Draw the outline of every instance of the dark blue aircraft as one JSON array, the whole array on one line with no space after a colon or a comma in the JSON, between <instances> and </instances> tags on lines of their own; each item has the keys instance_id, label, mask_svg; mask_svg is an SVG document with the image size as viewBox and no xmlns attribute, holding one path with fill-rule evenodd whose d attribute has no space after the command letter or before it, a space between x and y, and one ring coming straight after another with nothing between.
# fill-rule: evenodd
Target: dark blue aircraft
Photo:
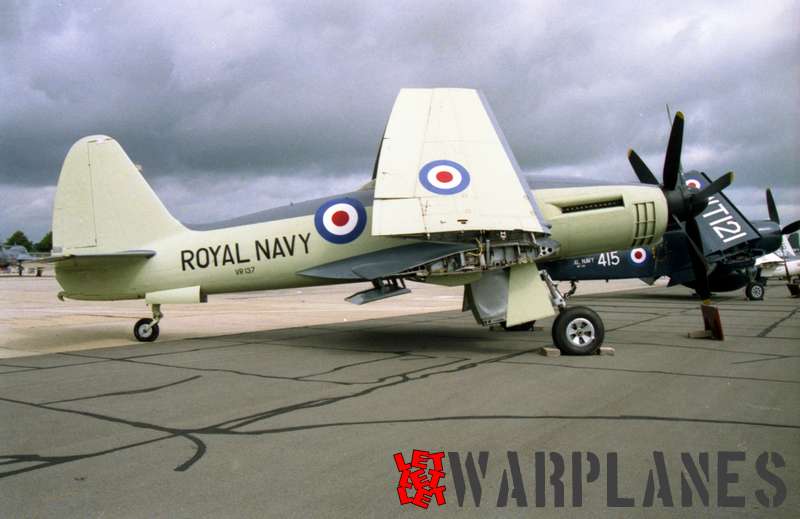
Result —
<instances>
[{"instance_id":1,"label":"dark blue aircraft","mask_svg":"<svg viewBox=\"0 0 800 519\"><path fill-rule=\"evenodd\" d=\"M800 228L800 220L781 228L777 211L771 191L767 189L767 202L770 220L748 220L722 192L709 197L707 206L695 220L697 229L689 229L676 225L664 234L663 241L654 247L640 247L560 260L547 264L546 269L553 279L563 281L639 278L648 283L652 283L661 276L669 276L669 286L682 285L695 289L704 300L714 292L727 292L746 287L745 293L750 300L763 300L765 282L760 276L755 259L780 248L784 234L791 234ZM712 183L704 173L693 171L681 175L686 186L691 191L702 190ZM701 263L692 259L702 249ZM700 275L696 275L699 267Z\"/></svg>"},{"instance_id":2,"label":"dark blue aircraft","mask_svg":"<svg viewBox=\"0 0 800 519\"><path fill-rule=\"evenodd\" d=\"M767 202L770 220L749 222L721 191L732 182L733 173L729 172L712 182L704 173L696 171L682 173L680 163L683 136L684 118L679 111L673 120L663 167L661 186L670 207L670 221L662 241L656 247L639 247L633 242L633 248L580 257L563 259L542 265L553 279L561 281L600 280L639 278L650 284L663 275L670 278L669 286L684 285L693 289L706 302L713 292L725 292L745 287L748 299L763 299L765 281L760 276L755 259L779 249L784 234L790 234L800 229L800 220L781 228L772 193L767 189ZM634 151L629 150L629 160L640 182L659 186L658 180L645 163Z\"/></svg>"}]
</instances>

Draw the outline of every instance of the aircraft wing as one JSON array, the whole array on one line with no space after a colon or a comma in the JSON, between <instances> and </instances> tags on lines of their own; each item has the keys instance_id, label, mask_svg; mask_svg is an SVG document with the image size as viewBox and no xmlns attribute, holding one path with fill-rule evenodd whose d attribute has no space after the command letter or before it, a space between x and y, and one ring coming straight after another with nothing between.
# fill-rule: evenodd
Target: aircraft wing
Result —
<instances>
[{"instance_id":1,"label":"aircraft wing","mask_svg":"<svg viewBox=\"0 0 800 519\"><path fill-rule=\"evenodd\" d=\"M372 234L382 236L409 236L468 231L525 231L548 235L526 181L521 177L519 167L482 94L471 89L402 89L396 99L385 131L376 163L374 201L372 219Z\"/></svg>"},{"instance_id":2,"label":"aircraft wing","mask_svg":"<svg viewBox=\"0 0 800 519\"><path fill-rule=\"evenodd\" d=\"M723 193L719 192L709 198L708 206L701 215L696 218L702 238L704 255L708 257L749 241L760 238L760 234L749 221ZM684 180L688 186L702 189L711 183L710 179L702 172L691 171L683 174Z\"/></svg>"},{"instance_id":3,"label":"aircraft wing","mask_svg":"<svg viewBox=\"0 0 800 519\"><path fill-rule=\"evenodd\" d=\"M475 244L460 243L418 242L410 244L369 253L321 265L298 272L299 275L318 278L342 281L356 281L373 280L390 277L417 267L459 252L475 249Z\"/></svg>"},{"instance_id":4,"label":"aircraft wing","mask_svg":"<svg viewBox=\"0 0 800 519\"><path fill-rule=\"evenodd\" d=\"M770 253L757 259L756 262L756 266L768 268L779 266L785 264L785 260L781 257L774 253Z\"/></svg>"}]
</instances>

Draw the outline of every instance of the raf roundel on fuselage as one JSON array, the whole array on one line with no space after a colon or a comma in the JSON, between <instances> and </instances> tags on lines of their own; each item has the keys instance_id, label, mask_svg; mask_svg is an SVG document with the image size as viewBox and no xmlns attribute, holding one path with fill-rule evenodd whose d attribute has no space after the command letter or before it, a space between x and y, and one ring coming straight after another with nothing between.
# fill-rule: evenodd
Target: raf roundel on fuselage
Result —
<instances>
[{"instance_id":1,"label":"raf roundel on fuselage","mask_svg":"<svg viewBox=\"0 0 800 519\"><path fill-rule=\"evenodd\" d=\"M344 244L352 242L360 236L366 225L366 210L361 202L353 198L346 197L331 199L326 202L316 210L314 221L317 232L327 241L336 244Z\"/></svg>"},{"instance_id":2,"label":"raf roundel on fuselage","mask_svg":"<svg viewBox=\"0 0 800 519\"><path fill-rule=\"evenodd\" d=\"M419 172L419 178L420 182L427 190L437 194L450 195L458 193L466 189L470 182L470 176L466 168L456 162L448 160L435 160L424 165Z\"/></svg>"},{"instance_id":3,"label":"raf roundel on fuselage","mask_svg":"<svg viewBox=\"0 0 800 519\"><path fill-rule=\"evenodd\" d=\"M636 248L631 250L630 257L631 261L635 264L643 264L647 259L647 250L644 248Z\"/></svg>"}]
</instances>

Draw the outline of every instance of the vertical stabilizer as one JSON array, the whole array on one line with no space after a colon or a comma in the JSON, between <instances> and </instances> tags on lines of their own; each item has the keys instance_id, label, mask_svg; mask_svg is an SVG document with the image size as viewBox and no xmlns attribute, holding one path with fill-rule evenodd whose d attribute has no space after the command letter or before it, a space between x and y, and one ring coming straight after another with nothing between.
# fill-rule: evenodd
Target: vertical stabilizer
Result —
<instances>
[{"instance_id":1,"label":"vertical stabilizer","mask_svg":"<svg viewBox=\"0 0 800 519\"><path fill-rule=\"evenodd\" d=\"M106 136L90 136L77 141L67 154L59 178L53 213L53 238L54 250L64 254L72 252L103 253L144 248L146 244L183 230L183 226L169 213L121 147L114 139Z\"/></svg>"}]
</instances>

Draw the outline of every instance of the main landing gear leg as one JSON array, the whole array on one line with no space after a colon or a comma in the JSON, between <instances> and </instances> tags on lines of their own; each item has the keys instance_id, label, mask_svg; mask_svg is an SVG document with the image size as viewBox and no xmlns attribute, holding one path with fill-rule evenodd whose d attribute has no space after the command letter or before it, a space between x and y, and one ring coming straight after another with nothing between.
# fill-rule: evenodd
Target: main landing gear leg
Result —
<instances>
[{"instance_id":1,"label":"main landing gear leg","mask_svg":"<svg viewBox=\"0 0 800 519\"><path fill-rule=\"evenodd\" d=\"M137 340L141 342L153 342L159 337L159 328L158 324L163 316L160 310L160 304L153 304L151 307L153 318L152 319L146 318L140 319L134 326L134 335Z\"/></svg>"},{"instance_id":2,"label":"main landing gear leg","mask_svg":"<svg viewBox=\"0 0 800 519\"><path fill-rule=\"evenodd\" d=\"M565 354L576 355L587 355L594 354L602 344L604 339L604 326L602 320L598 314L589 308L580 306L567 307L566 300L559 291L546 271L541 271L542 278L550 290L552 303L558 308L559 312L552 326L552 336L555 346Z\"/></svg>"}]
</instances>

